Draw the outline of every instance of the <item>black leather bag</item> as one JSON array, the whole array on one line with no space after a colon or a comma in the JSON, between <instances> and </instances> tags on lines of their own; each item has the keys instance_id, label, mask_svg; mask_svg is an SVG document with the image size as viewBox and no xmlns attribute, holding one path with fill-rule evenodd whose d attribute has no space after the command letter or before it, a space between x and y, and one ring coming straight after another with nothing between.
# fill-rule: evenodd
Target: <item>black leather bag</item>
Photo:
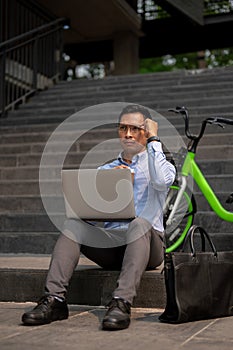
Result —
<instances>
[{"instance_id":1,"label":"black leather bag","mask_svg":"<svg viewBox=\"0 0 233 350\"><path fill-rule=\"evenodd\" d=\"M223 251L217 252L215 247L210 237L205 230L201 227L193 225L187 234L184 246L189 240L190 246L190 252L184 252L184 248L181 252L173 252L165 254L164 268L165 270L165 284L167 299L165 311L159 317L160 322L179 323L204 319L215 318L227 316L233 316L233 251ZM194 245L194 233L199 232L202 242L202 248L200 252L196 252ZM207 239L212 251L205 252L205 243Z\"/></svg>"}]
</instances>

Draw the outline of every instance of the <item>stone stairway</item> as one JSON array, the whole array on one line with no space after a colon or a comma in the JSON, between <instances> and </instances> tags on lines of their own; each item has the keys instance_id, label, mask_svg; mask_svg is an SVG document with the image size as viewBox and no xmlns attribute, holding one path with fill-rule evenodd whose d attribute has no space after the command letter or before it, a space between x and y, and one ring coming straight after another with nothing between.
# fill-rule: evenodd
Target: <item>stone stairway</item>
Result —
<instances>
[{"instance_id":1,"label":"stone stairway","mask_svg":"<svg viewBox=\"0 0 233 350\"><path fill-rule=\"evenodd\" d=\"M194 71L178 71L170 73L109 77L102 80L80 80L69 82L61 82L52 88L33 97L16 111L10 112L7 118L0 121L0 252L4 258L13 254L21 254L22 258L31 254L50 254L58 235L58 230L48 217L40 197L39 182L39 169L42 152L48 139L57 126L69 116L90 106L114 102L138 103L157 111L167 118L180 134L184 135L183 118L166 111L178 105L184 105L190 110L191 131L197 133L202 120L211 116L225 116L233 119L233 67ZM233 166L233 126L227 126L223 129L216 126L208 126L198 150L197 160L206 177L225 207L232 210L233 205L225 205L225 200L233 190L232 184ZM194 221L202 225L213 237L219 250L233 249L233 224L222 221L212 212L199 190L195 186L195 194L198 204L198 213ZM107 114L94 115L89 119L90 127L95 119L106 121L106 125L88 132L76 143L71 147L65 161L65 167L78 167L86 153L98 144L116 136L115 130L108 126L109 118ZM25 270L17 271L17 265L10 269L4 268L0 270L7 290L12 290L12 284L7 284L8 279L13 284L16 278L24 284ZM90 167L96 167L95 157L111 156L116 147L114 142L105 149L94 153ZM28 298L34 300L36 293L34 287L29 294L19 297L7 293L0 295L1 299L16 300ZM38 282L41 286L46 272L39 269L31 273L28 265L27 278L33 277L30 285L35 284L35 276L41 275ZM138 305L159 306L154 294L147 297L148 303L139 298ZM163 291L161 277L156 274L145 275L145 287L155 278ZM88 126L85 114L79 118L78 128L82 130ZM106 298L106 290L104 289L103 295L93 303L103 302ZM103 278L101 288L109 288L110 284ZM62 198L56 197L58 208L63 202ZM59 144L54 144L58 156L60 155ZM86 279L83 271L76 277ZM71 302L83 302L82 296ZM95 278L95 283L100 279L99 270ZM90 272L85 283L91 283ZM141 296L146 291L142 289ZM55 164L53 170L57 171Z\"/></svg>"}]
</instances>

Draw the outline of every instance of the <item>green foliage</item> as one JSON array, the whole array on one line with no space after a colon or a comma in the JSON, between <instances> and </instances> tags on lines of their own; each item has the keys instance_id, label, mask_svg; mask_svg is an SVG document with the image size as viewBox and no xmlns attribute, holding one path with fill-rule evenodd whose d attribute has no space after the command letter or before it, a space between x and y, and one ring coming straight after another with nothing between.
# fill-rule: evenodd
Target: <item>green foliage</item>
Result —
<instances>
[{"instance_id":1,"label":"green foliage","mask_svg":"<svg viewBox=\"0 0 233 350\"><path fill-rule=\"evenodd\" d=\"M141 58L139 72L144 73L164 71L170 71L180 69L196 69L204 67L209 68L224 66L233 65L233 48L226 48L228 49L204 50L204 60L198 59L198 52L187 53L178 55L168 55L161 57L142 59ZM162 7L158 6L155 0L138 0L138 12L146 21L153 20L164 17L164 11ZM204 16L232 13L233 11L233 0L204 0Z\"/></svg>"},{"instance_id":2,"label":"green foliage","mask_svg":"<svg viewBox=\"0 0 233 350\"><path fill-rule=\"evenodd\" d=\"M149 58L145 59L141 59L140 61L140 65L139 72L142 73L156 72L163 71L170 71L171 69L171 67L163 65L162 60L162 58Z\"/></svg>"},{"instance_id":3,"label":"green foliage","mask_svg":"<svg viewBox=\"0 0 233 350\"><path fill-rule=\"evenodd\" d=\"M161 57L141 59L140 62L139 73L146 73L164 71L170 71L180 69L195 69L202 68L204 63L206 68L210 68L224 66L233 65L233 48L227 48L229 49L207 50L203 51L202 63L202 67L200 64L201 61L196 52L189 53L176 55L168 55Z\"/></svg>"},{"instance_id":4,"label":"green foliage","mask_svg":"<svg viewBox=\"0 0 233 350\"><path fill-rule=\"evenodd\" d=\"M232 0L204 0L204 14L211 15L215 14L228 13L232 11L233 11L233 5Z\"/></svg>"}]
</instances>

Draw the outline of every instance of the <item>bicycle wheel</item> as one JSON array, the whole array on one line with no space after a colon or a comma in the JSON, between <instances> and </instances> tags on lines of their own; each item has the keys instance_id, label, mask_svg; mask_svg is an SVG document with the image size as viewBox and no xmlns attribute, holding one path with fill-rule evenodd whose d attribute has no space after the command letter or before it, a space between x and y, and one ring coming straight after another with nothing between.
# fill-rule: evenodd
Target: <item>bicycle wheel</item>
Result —
<instances>
[{"instance_id":1,"label":"bicycle wheel","mask_svg":"<svg viewBox=\"0 0 233 350\"><path fill-rule=\"evenodd\" d=\"M167 198L166 205L164 213L165 240L166 240L166 251L167 253L175 250L182 244L187 233L190 227L192 226L196 209L196 204L194 196L190 195L186 192L184 192L181 200L173 218L171 224L166 224L172 209L179 190L178 186L173 185L170 188Z\"/></svg>"}]
</instances>

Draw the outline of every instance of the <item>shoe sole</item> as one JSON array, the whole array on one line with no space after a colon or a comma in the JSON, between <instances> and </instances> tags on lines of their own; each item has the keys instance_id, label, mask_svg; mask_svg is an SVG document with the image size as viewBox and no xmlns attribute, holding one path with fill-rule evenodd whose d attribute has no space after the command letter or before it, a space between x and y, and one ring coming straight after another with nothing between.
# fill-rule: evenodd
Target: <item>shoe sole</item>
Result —
<instances>
[{"instance_id":1,"label":"shoe sole","mask_svg":"<svg viewBox=\"0 0 233 350\"><path fill-rule=\"evenodd\" d=\"M22 319L23 324L26 325L39 325L48 324L52 322L53 321L45 321L47 322L33 319Z\"/></svg>"},{"instance_id":2,"label":"shoe sole","mask_svg":"<svg viewBox=\"0 0 233 350\"><path fill-rule=\"evenodd\" d=\"M102 324L102 329L105 330L121 330L125 329L129 327L130 322L129 322L122 324L118 324L111 322L110 322L107 321Z\"/></svg>"},{"instance_id":3,"label":"shoe sole","mask_svg":"<svg viewBox=\"0 0 233 350\"><path fill-rule=\"evenodd\" d=\"M22 317L22 321L24 325L41 325L48 324L52 322L59 321L63 320L68 319L68 316L64 316L50 320L41 320L30 318Z\"/></svg>"}]
</instances>

